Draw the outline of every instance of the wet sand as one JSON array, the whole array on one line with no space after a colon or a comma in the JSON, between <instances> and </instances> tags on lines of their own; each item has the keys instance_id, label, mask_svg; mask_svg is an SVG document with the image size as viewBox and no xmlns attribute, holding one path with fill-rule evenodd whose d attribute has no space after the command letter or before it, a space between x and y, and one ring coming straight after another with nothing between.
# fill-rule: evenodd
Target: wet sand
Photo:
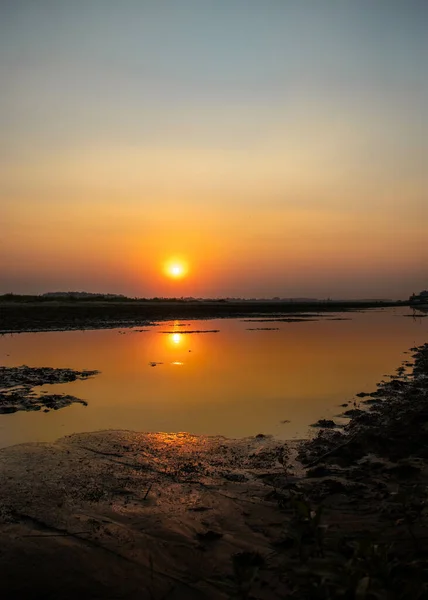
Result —
<instances>
[{"instance_id":1,"label":"wet sand","mask_svg":"<svg viewBox=\"0 0 428 600\"><path fill-rule=\"evenodd\" d=\"M282 446L266 437L238 441L216 438L195 437L188 434L143 434L109 431L71 436L52 444L31 444L12 447L0 452L0 475L2 483L0 494L1 589L6 597L119 598L230 598L236 587L231 556L241 552L257 552L267 557L282 527L283 519L276 500L266 501L265 474L283 473L280 463L274 468L275 459ZM279 598L282 585L272 579L267 586L258 583L261 598Z\"/></svg>"},{"instance_id":2,"label":"wet sand","mask_svg":"<svg viewBox=\"0 0 428 600\"><path fill-rule=\"evenodd\" d=\"M285 444L262 435L242 440L174 434L147 434L113 431L71 435L52 444L25 444L0 451L0 540L1 590L5 597L118 598L247 598L274 599L289 596L301 599L316 598L427 598L428 578L426 571L428 528L427 499L428 475L428 344L414 350L412 371L403 368L360 402L368 408L357 413L343 430L322 429L312 441Z\"/></svg>"}]
</instances>

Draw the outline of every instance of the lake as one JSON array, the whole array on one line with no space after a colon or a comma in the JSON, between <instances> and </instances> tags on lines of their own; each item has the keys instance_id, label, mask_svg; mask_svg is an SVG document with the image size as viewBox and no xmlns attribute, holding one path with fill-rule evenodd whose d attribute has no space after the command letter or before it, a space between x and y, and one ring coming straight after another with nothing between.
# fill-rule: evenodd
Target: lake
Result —
<instances>
[{"instance_id":1,"label":"lake","mask_svg":"<svg viewBox=\"0 0 428 600\"><path fill-rule=\"evenodd\" d=\"M0 446L37 441L52 441L70 433L110 429L175 432L242 437L265 433L285 439L309 437L315 430L309 426L320 418L332 418L346 410L339 405L354 401L356 392L375 390L375 384L388 374L392 374L406 357L405 351L428 340L428 320L421 315L414 318L409 308L388 308L377 310L319 315L303 322L274 321L272 315L252 320L234 319L169 321L146 328L13 334L0 336L0 364L5 366L62 367L99 370L100 374L88 380L41 387L53 393L68 393L88 401L88 407L77 404L52 412L19 412L0 416Z\"/></svg>"}]
</instances>

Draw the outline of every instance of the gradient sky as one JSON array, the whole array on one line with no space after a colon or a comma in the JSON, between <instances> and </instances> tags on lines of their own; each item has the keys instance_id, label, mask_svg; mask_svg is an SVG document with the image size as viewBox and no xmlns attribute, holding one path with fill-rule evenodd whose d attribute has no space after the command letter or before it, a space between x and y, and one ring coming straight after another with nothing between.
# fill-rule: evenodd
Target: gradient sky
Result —
<instances>
[{"instance_id":1,"label":"gradient sky","mask_svg":"<svg viewBox=\"0 0 428 600\"><path fill-rule=\"evenodd\" d=\"M51 290L81 290L124 293L131 295L217 296L404 297L428 286L428 35L428 1L422 0L0 0L0 251L0 292L39 293ZM188 277L175 282L165 279L161 265L171 257L182 257L189 265Z\"/></svg>"}]
</instances>

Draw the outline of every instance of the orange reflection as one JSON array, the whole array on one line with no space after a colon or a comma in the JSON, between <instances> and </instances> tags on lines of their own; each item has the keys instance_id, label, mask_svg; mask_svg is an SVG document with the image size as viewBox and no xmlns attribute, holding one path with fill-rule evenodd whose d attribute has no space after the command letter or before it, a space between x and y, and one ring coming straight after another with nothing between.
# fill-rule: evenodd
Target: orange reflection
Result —
<instances>
[{"instance_id":1,"label":"orange reflection","mask_svg":"<svg viewBox=\"0 0 428 600\"><path fill-rule=\"evenodd\" d=\"M166 345L169 351L173 350L182 352L185 351L188 346L188 340L185 340L187 336L182 333L180 329L182 326L180 321L176 320L173 324L171 330L168 335L162 336L166 338ZM180 355L176 354L176 361L179 361L179 356ZM177 364L176 362L171 364Z\"/></svg>"},{"instance_id":2,"label":"orange reflection","mask_svg":"<svg viewBox=\"0 0 428 600\"><path fill-rule=\"evenodd\" d=\"M176 320L174 322L173 328L173 332L168 336L169 338L170 344L174 346L178 346L182 344L184 337L182 333L180 333L179 329L181 325L180 326L180 321Z\"/></svg>"},{"instance_id":3,"label":"orange reflection","mask_svg":"<svg viewBox=\"0 0 428 600\"><path fill-rule=\"evenodd\" d=\"M184 432L180 432L178 433L161 433L147 434L147 438L151 441L153 445L165 451L169 448L171 448L173 452L173 456L176 457L177 452L182 452L183 454L187 451L194 451L194 446L201 446L201 449L207 445L207 439L202 436L197 436Z\"/></svg>"},{"instance_id":4,"label":"orange reflection","mask_svg":"<svg viewBox=\"0 0 428 600\"><path fill-rule=\"evenodd\" d=\"M173 344L177 345L181 343L183 337L182 334L178 333L173 333L171 334L170 335L170 339Z\"/></svg>"},{"instance_id":5,"label":"orange reflection","mask_svg":"<svg viewBox=\"0 0 428 600\"><path fill-rule=\"evenodd\" d=\"M221 335L188 335L182 326L171 322L165 328L171 333L161 335L158 327L141 334L119 336L115 330L74 331L0 337L0 353L9 367L18 364L59 367L70 365L78 369L97 368L104 374L80 383L78 392L74 387L76 383L55 385L51 392L75 394L90 401L88 406L70 408L66 420L62 411L52 411L48 419L33 419L30 413L15 414L1 432L0 445L55 439L84 429L93 430L105 429L190 431L204 434L243 437L265 431L288 437L305 437L308 433L308 425L327 415L332 418L343 410L339 406L360 390L371 391L384 373L392 373L402 359L402 349L425 342L426 330L409 319L397 318L396 311L352 313L352 320L279 324L280 331L246 331L252 324L229 320L208 322L201 329L221 328ZM176 452L176 445L192 444L192 437L175 434L157 438L171 445L171 452ZM148 366L152 360L164 363L154 368ZM182 341L177 344L170 339L177 333ZM183 366L171 366L173 362L184 362ZM283 426L282 419L292 422ZM308 377L309 364L312 376Z\"/></svg>"}]
</instances>

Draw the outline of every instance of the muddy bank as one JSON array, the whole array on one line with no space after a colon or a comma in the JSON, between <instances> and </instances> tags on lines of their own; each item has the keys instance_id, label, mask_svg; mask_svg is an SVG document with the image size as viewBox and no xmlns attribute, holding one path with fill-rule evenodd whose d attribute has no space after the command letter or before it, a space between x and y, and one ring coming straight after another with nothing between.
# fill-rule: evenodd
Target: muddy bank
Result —
<instances>
[{"instance_id":1,"label":"muddy bank","mask_svg":"<svg viewBox=\"0 0 428 600\"><path fill-rule=\"evenodd\" d=\"M186 330L180 331L180 335L193 334L214 333L218 333L221 331L217 329L213 329L211 330ZM176 334L178 332L175 330L169 330L165 331L160 331L159 333L163 334L172 335Z\"/></svg>"},{"instance_id":2,"label":"muddy bank","mask_svg":"<svg viewBox=\"0 0 428 600\"><path fill-rule=\"evenodd\" d=\"M426 569L428 551L428 343L414 350L414 363L410 371L401 366L388 381L382 382L372 394L359 394L367 408L352 410L353 417L343 431L324 429L312 440L301 445L298 458L307 469L306 476L295 485L286 486L277 492L278 501L284 507L284 519L289 521L283 540L284 547L283 564L294 575L288 578L298 598L350 598L415 599L428 597L428 573Z\"/></svg>"},{"instance_id":3,"label":"muddy bank","mask_svg":"<svg viewBox=\"0 0 428 600\"><path fill-rule=\"evenodd\" d=\"M175 319L207 319L272 315L288 315L298 313L319 312L324 313L406 305L401 302L311 302L304 303L292 302L185 301L148 301L130 300L121 302L83 301L48 301L17 302L0 301L0 333L61 330L131 327L149 325L154 322Z\"/></svg>"},{"instance_id":4,"label":"muddy bank","mask_svg":"<svg viewBox=\"0 0 428 600\"><path fill-rule=\"evenodd\" d=\"M76 598L79 594L86 598L231 598L247 580L245 557L275 565L275 558L269 556L283 526L283 519L276 500L266 501L265 475L275 472L279 478L283 472L281 464L275 461L283 446L266 437L235 441L219 438L194 437L188 434L144 434L111 431L92 434L81 434L61 439L54 444L33 444L17 446L0 451L0 541L1 589L7 597L41 598L46 597ZM285 587L269 568L253 586L260 598L281 598Z\"/></svg>"},{"instance_id":5,"label":"muddy bank","mask_svg":"<svg viewBox=\"0 0 428 600\"><path fill-rule=\"evenodd\" d=\"M414 360L371 393L360 395L362 407L343 429L323 429L312 440L299 443L283 443L262 435L243 440L191 436L187 434L145 434L111 431L69 436L53 444L29 444L0 450L0 528L2 591L10 597L113 598L187 598L319 599L422 599L428 596L428 344L414 350Z\"/></svg>"},{"instance_id":6,"label":"muddy bank","mask_svg":"<svg viewBox=\"0 0 428 600\"><path fill-rule=\"evenodd\" d=\"M79 403L83 405L87 405L86 401L68 394L51 394L45 391L37 393L34 388L47 385L72 382L78 380L83 380L98 374L98 371L78 371L66 368L30 367L25 365L17 367L8 367L0 366L0 414L13 413L19 411L42 411L47 412L68 406L74 403Z\"/></svg>"}]
</instances>

